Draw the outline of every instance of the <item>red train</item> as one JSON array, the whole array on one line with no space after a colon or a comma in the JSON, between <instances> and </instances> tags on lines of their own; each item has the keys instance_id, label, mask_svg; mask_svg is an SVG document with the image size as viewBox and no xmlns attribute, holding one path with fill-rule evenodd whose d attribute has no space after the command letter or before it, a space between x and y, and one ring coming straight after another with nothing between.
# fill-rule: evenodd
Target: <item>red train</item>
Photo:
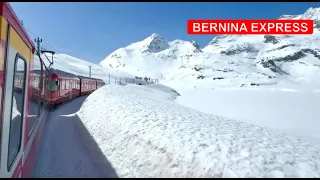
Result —
<instances>
[{"instance_id":1,"label":"red train","mask_svg":"<svg viewBox=\"0 0 320 180\"><path fill-rule=\"evenodd\" d=\"M40 100L42 104L44 103L48 105L48 108L56 107L56 106L76 97L84 95L87 95L91 93L95 90L105 85L104 81L100 79L83 76L76 75L56 69L50 68L47 75L42 76L45 80L41 81L41 74L41 70L33 70L32 74L33 78L32 97L34 99L38 99L40 96L40 80L42 83L42 91ZM15 79L19 80L15 84L15 89L21 91L23 74L17 72Z\"/></svg>"},{"instance_id":2,"label":"red train","mask_svg":"<svg viewBox=\"0 0 320 180\"><path fill-rule=\"evenodd\" d=\"M105 84L101 79L96 79L82 76L78 76L58 70L46 67L41 58L34 58L35 47L9 4L5 2L0 2L0 36L1 40L0 47L0 126L0 178L6 178L11 177L15 178L26 177L32 177L44 127L50 108L82 95L89 94Z\"/></svg>"}]
</instances>

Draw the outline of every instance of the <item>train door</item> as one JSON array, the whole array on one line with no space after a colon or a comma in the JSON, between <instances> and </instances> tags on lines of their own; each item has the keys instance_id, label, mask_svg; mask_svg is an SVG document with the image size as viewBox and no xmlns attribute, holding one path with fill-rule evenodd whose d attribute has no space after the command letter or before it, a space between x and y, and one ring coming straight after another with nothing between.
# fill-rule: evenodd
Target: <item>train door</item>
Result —
<instances>
[{"instance_id":1,"label":"train door","mask_svg":"<svg viewBox=\"0 0 320 180\"><path fill-rule=\"evenodd\" d=\"M23 135L25 131L25 119L27 92L29 65L28 67L28 62L25 58L9 45L7 47L6 70L3 101L4 102L2 122L2 135L1 139L2 143L1 150L1 177L21 177L23 162L23 157L24 137ZM18 89L15 85L16 78L17 78L16 74L21 74L22 78L22 83L21 90L16 90ZM9 26L8 30L9 34L11 29ZM7 40L10 42L10 39Z\"/></svg>"}]
</instances>

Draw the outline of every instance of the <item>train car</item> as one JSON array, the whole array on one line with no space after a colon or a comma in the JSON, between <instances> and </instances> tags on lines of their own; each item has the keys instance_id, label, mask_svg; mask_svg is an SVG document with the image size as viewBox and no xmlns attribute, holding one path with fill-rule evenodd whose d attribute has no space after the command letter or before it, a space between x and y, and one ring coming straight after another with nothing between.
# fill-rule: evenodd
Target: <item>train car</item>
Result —
<instances>
[{"instance_id":1,"label":"train car","mask_svg":"<svg viewBox=\"0 0 320 180\"><path fill-rule=\"evenodd\" d=\"M76 75L69 73L56 69L51 68L49 71L48 80L49 101L51 106L55 106L59 104L63 103L72 99L79 96L80 94L80 80Z\"/></svg>"},{"instance_id":2,"label":"train car","mask_svg":"<svg viewBox=\"0 0 320 180\"><path fill-rule=\"evenodd\" d=\"M37 92L32 92L32 85L34 81L30 72L33 68L34 60L33 55L35 51L35 47L9 4L5 2L0 2L0 36L1 40L0 57L0 115L1 144L0 147L0 178L32 177L38 152L41 136L48 112L46 108L37 101L32 99L32 94ZM46 70L41 61L41 72ZM42 90L43 86L40 86L39 94Z\"/></svg>"},{"instance_id":3,"label":"train car","mask_svg":"<svg viewBox=\"0 0 320 180\"><path fill-rule=\"evenodd\" d=\"M105 82L101 79L96 79L96 89L97 89L105 85Z\"/></svg>"},{"instance_id":4,"label":"train car","mask_svg":"<svg viewBox=\"0 0 320 180\"><path fill-rule=\"evenodd\" d=\"M96 80L97 79L83 76L78 76L80 79L80 93L81 97L83 95L87 95L91 93L95 90L97 89L96 84Z\"/></svg>"}]
</instances>

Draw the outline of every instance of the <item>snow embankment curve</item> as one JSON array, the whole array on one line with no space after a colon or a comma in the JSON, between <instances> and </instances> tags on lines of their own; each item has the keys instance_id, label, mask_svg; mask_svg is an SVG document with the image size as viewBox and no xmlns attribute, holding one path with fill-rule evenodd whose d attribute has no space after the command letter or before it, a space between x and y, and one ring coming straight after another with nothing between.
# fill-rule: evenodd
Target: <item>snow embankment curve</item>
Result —
<instances>
[{"instance_id":1,"label":"snow embankment curve","mask_svg":"<svg viewBox=\"0 0 320 180\"><path fill-rule=\"evenodd\" d=\"M135 85L115 86L105 86L92 93L86 100L77 114L99 146L106 157L111 163L120 177L320 177L320 143L311 142L297 137L284 135L271 130L221 117L203 113L174 103L171 99L177 96L176 92L170 91L168 87L152 86L139 86Z\"/></svg>"}]
</instances>

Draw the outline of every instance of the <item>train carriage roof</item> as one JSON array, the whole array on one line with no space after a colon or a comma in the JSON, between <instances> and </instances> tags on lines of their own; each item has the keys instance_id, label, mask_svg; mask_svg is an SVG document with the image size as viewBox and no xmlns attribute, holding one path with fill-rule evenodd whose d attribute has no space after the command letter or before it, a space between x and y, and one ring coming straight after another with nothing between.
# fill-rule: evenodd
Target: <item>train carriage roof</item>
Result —
<instances>
[{"instance_id":1,"label":"train carriage roof","mask_svg":"<svg viewBox=\"0 0 320 180\"><path fill-rule=\"evenodd\" d=\"M73 78L78 78L77 75L75 75L71 73L66 72L58 69L50 68L49 71L49 75L51 74L55 74L59 76Z\"/></svg>"},{"instance_id":2,"label":"train carriage roof","mask_svg":"<svg viewBox=\"0 0 320 180\"><path fill-rule=\"evenodd\" d=\"M77 76L81 79L85 79L96 80L98 79L94 78L83 76L79 75Z\"/></svg>"},{"instance_id":3,"label":"train carriage roof","mask_svg":"<svg viewBox=\"0 0 320 180\"><path fill-rule=\"evenodd\" d=\"M96 78L97 81L104 82L104 80Z\"/></svg>"},{"instance_id":4,"label":"train carriage roof","mask_svg":"<svg viewBox=\"0 0 320 180\"><path fill-rule=\"evenodd\" d=\"M27 45L32 51L33 54L35 50L35 47L32 41L23 27L20 21L13 10L11 6L8 2L0 2L0 16L3 16L8 22L17 32L19 35Z\"/></svg>"}]
</instances>

